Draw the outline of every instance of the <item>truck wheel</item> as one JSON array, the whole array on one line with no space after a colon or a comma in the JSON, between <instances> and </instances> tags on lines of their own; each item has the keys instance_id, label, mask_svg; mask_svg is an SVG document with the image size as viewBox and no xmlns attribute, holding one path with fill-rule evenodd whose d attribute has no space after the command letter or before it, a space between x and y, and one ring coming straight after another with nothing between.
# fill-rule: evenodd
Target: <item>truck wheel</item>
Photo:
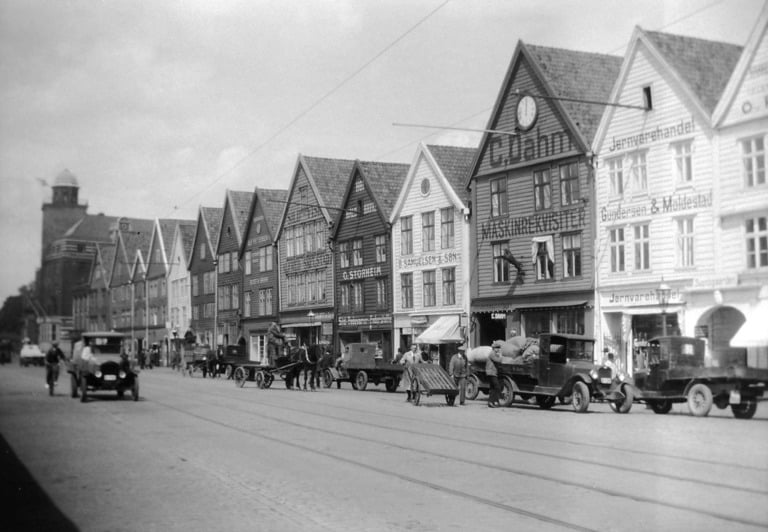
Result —
<instances>
[{"instance_id":1,"label":"truck wheel","mask_svg":"<svg viewBox=\"0 0 768 532\"><path fill-rule=\"evenodd\" d=\"M81 375L80 380L80 384L81 392L80 401L84 403L87 399L87 380L85 375Z\"/></svg>"},{"instance_id":2,"label":"truck wheel","mask_svg":"<svg viewBox=\"0 0 768 532\"><path fill-rule=\"evenodd\" d=\"M739 404L735 404L731 405L731 407L734 417L738 419L751 419L754 415L756 411L757 407L757 401L748 401L748 402Z\"/></svg>"},{"instance_id":3,"label":"truck wheel","mask_svg":"<svg viewBox=\"0 0 768 532\"><path fill-rule=\"evenodd\" d=\"M500 403L502 406L507 407L511 405L514 399L514 395L516 391L518 391L517 387L513 380L509 376L504 376L501 380L501 384Z\"/></svg>"},{"instance_id":4,"label":"truck wheel","mask_svg":"<svg viewBox=\"0 0 768 532\"><path fill-rule=\"evenodd\" d=\"M478 377L475 375L470 375L466 380L466 384L465 395L466 399L471 400L476 399L479 393L479 386Z\"/></svg>"},{"instance_id":5,"label":"truck wheel","mask_svg":"<svg viewBox=\"0 0 768 532\"><path fill-rule=\"evenodd\" d=\"M581 413L586 412L588 409L590 401L590 394L589 389L585 383L581 381L579 381L574 384L572 394L572 404L574 411Z\"/></svg>"},{"instance_id":6,"label":"truck wheel","mask_svg":"<svg viewBox=\"0 0 768 532\"><path fill-rule=\"evenodd\" d=\"M689 391L687 400L690 412L697 417L704 417L708 415L713 405L713 398L711 390L705 384L697 383L692 386Z\"/></svg>"},{"instance_id":7,"label":"truck wheel","mask_svg":"<svg viewBox=\"0 0 768 532\"><path fill-rule=\"evenodd\" d=\"M330 388L332 385L334 380L331 371L327 368L323 373L323 383L325 388Z\"/></svg>"},{"instance_id":8,"label":"truck wheel","mask_svg":"<svg viewBox=\"0 0 768 532\"><path fill-rule=\"evenodd\" d=\"M632 406L634 398L632 390L630 387L625 385L621 390L625 395L624 399L619 400L610 402L611 408L614 412L624 414L629 412Z\"/></svg>"},{"instance_id":9,"label":"truck wheel","mask_svg":"<svg viewBox=\"0 0 768 532\"><path fill-rule=\"evenodd\" d=\"M364 371L359 371L355 378L355 382L358 390L363 391L366 389L368 381L368 374Z\"/></svg>"},{"instance_id":10,"label":"truck wheel","mask_svg":"<svg viewBox=\"0 0 768 532\"><path fill-rule=\"evenodd\" d=\"M244 386L246 379L246 375L244 367L236 367L234 374L234 378L236 386L241 388Z\"/></svg>"},{"instance_id":11,"label":"truck wheel","mask_svg":"<svg viewBox=\"0 0 768 532\"><path fill-rule=\"evenodd\" d=\"M78 396L78 385L77 380L74 374L70 374L71 393L71 397L73 398L77 398Z\"/></svg>"},{"instance_id":12,"label":"truck wheel","mask_svg":"<svg viewBox=\"0 0 768 532\"><path fill-rule=\"evenodd\" d=\"M652 410L657 414L666 414L670 412L672 408L672 402L669 400L661 400L657 401L647 401Z\"/></svg>"},{"instance_id":13,"label":"truck wheel","mask_svg":"<svg viewBox=\"0 0 768 532\"><path fill-rule=\"evenodd\" d=\"M536 396L536 401L539 407L546 410L552 408L557 400L557 396Z\"/></svg>"}]
</instances>

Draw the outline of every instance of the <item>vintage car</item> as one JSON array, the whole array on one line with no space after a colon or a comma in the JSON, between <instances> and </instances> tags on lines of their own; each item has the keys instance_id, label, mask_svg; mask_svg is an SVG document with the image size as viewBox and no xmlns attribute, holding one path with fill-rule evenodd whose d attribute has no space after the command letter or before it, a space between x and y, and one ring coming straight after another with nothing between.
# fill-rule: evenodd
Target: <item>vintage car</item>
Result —
<instances>
[{"instance_id":1,"label":"vintage car","mask_svg":"<svg viewBox=\"0 0 768 532\"><path fill-rule=\"evenodd\" d=\"M20 365L25 367L31 365L43 366L45 361L45 355L36 344L25 343L21 349L19 359Z\"/></svg>"},{"instance_id":2,"label":"vintage car","mask_svg":"<svg viewBox=\"0 0 768 532\"><path fill-rule=\"evenodd\" d=\"M569 403L576 412L586 412L592 399L611 399L612 372L610 368L593 363L594 340L580 335L544 333L538 337L538 356L517 359L497 364L499 382L501 386L501 396L500 403L504 406L509 406L516 395L526 402L533 398L541 408L548 409L554 406L556 402ZM476 398L480 390L487 390L488 382L485 373L485 362L472 362L471 373L467 381L467 397L472 399Z\"/></svg>"},{"instance_id":3,"label":"vintage car","mask_svg":"<svg viewBox=\"0 0 768 532\"><path fill-rule=\"evenodd\" d=\"M369 383L376 385L384 382L387 392L395 392L402 377L404 366L395 363L378 350L376 343L350 343L345 345L345 352L339 365L325 369L323 373L324 384L326 388L331 387L332 383L336 382L338 387L344 381L349 381L354 389L364 391Z\"/></svg>"},{"instance_id":4,"label":"vintage car","mask_svg":"<svg viewBox=\"0 0 768 532\"><path fill-rule=\"evenodd\" d=\"M656 414L667 414L671 409L673 403L687 403L690 411L695 416L707 416L713 404L722 409L730 406L735 418L748 419L754 416L758 402L762 397L768 382L768 370L747 367L745 360L740 361L732 358L725 364L707 365L705 357L706 346L703 339L683 336L662 336L649 340L644 358L648 364L634 372L633 377L621 375L615 389L624 398L612 403L613 409L624 414L629 411L633 402L645 402Z\"/></svg>"},{"instance_id":5,"label":"vintage car","mask_svg":"<svg viewBox=\"0 0 768 532\"><path fill-rule=\"evenodd\" d=\"M77 343L71 360L67 361L67 371L70 375L71 387L71 397L76 398L79 394L81 402L86 402L89 392L112 391L116 392L118 398L122 398L126 391L130 391L134 402L139 400L139 369L134 361L129 358L124 348L124 342L127 338L125 334L114 332L87 332L83 334L83 340ZM91 360L82 359L83 343L87 338L92 354Z\"/></svg>"}]
</instances>

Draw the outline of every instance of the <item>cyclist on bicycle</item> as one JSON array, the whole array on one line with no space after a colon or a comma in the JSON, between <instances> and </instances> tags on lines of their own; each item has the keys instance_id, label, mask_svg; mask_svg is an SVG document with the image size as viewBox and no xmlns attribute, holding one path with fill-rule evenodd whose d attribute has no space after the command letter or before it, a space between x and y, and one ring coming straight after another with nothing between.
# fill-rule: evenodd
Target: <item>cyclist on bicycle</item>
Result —
<instances>
[{"instance_id":1,"label":"cyclist on bicycle","mask_svg":"<svg viewBox=\"0 0 768 532\"><path fill-rule=\"evenodd\" d=\"M59 362L66 359L64 354L58 346L59 342L54 340L51 347L47 352L45 356L46 374L46 386L52 388L58 380L59 372Z\"/></svg>"}]
</instances>

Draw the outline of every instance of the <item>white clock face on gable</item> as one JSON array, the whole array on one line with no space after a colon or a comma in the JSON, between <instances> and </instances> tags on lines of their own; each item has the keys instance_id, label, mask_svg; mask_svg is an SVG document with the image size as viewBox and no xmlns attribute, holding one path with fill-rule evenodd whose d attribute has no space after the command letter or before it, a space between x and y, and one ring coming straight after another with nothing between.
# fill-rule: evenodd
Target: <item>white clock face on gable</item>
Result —
<instances>
[{"instance_id":1,"label":"white clock face on gable","mask_svg":"<svg viewBox=\"0 0 768 532\"><path fill-rule=\"evenodd\" d=\"M529 95L523 95L518 101L516 112L518 127L525 131L529 130L536 122L538 112L536 99Z\"/></svg>"}]
</instances>

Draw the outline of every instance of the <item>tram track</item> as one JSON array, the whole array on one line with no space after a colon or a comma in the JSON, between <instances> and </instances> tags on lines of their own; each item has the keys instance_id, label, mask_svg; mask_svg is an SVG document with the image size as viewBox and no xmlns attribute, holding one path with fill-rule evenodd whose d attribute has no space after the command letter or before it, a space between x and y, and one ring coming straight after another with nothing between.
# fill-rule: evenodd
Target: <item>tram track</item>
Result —
<instances>
[{"instance_id":1,"label":"tram track","mask_svg":"<svg viewBox=\"0 0 768 532\"><path fill-rule=\"evenodd\" d=\"M251 415L255 415L279 424L354 440L364 444L376 444L445 459L453 462L510 474L569 487L583 489L600 494L685 512L738 524L766 528L767 523L683 504L674 503L657 498L636 493L604 488L593 484L505 466L432 451L428 453L395 443L334 430L289 420L279 416L262 412L253 412L254 402L209 390L208 394L230 402L224 407L201 401L200 405ZM356 461L281 438L220 421L212 417L202 415L189 408L161 402L162 406L207 422L283 445L287 445L372 471L439 491L529 517L568 528L584 531L582 526L552 518L548 516L505 504L467 492L442 486L411 476L376 467L371 464ZM431 432L406 430L388 425L352 420L347 416L337 416L279 404L261 402L256 404L278 412L282 410L381 429L434 438L458 444L478 444L477 441L443 435L436 436ZM674 475L660 475L639 469L592 461L585 463L629 474L660 476L672 480L710 486L715 488L740 491L749 494L766 495L765 491L714 482L703 482L699 479L682 477ZM493 444L494 448L503 451L529 454L549 459L563 459L563 457L543 452L503 445ZM249 409L230 404L233 399L240 403L248 403ZM385 415L378 412L357 409L358 413ZM184 396L188 405L190 397Z\"/></svg>"}]
</instances>

